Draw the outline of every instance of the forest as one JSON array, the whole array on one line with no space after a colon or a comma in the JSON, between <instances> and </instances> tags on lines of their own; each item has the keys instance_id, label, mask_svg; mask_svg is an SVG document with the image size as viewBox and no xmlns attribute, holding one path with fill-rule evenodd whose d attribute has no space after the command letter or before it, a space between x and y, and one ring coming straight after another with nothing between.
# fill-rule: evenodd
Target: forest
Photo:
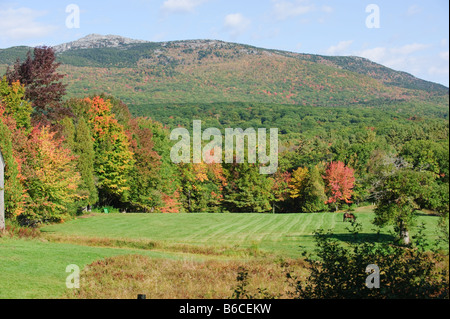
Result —
<instances>
[{"instance_id":1,"label":"forest","mask_svg":"<svg viewBox=\"0 0 450 319\"><path fill-rule=\"evenodd\" d=\"M341 106L242 102L129 105L109 94L90 94L84 97L67 97L63 74L58 73L58 64L51 48L38 47L21 62L8 69L0 82L0 147L6 163L5 182L5 218L27 225L51 222L62 222L90 210L102 210L150 213L227 213L304 213L351 210L360 205L376 204L376 224L394 224L400 236L408 227L413 213L418 209L425 209L446 218L449 210L449 149L448 94L428 99L397 100L381 99ZM169 139L171 129L181 126L190 129L193 119L201 119L204 127L231 128L279 128L279 165L276 174L260 175L259 164L215 163L172 163L169 154L174 142Z\"/></svg>"}]
</instances>

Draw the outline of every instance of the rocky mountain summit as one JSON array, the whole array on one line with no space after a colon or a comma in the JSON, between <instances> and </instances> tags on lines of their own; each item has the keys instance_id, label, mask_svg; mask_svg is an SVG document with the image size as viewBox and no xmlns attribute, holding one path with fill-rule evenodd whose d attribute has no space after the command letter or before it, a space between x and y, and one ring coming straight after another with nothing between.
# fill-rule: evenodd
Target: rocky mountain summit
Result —
<instances>
[{"instance_id":1,"label":"rocky mountain summit","mask_svg":"<svg viewBox=\"0 0 450 319\"><path fill-rule=\"evenodd\" d=\"M148 41L132 39L116 35L108 35L90 34L86 36L75 41L70 42L57 45L53 47L56 53L60 53L65 51L78 49L99 48L114 48L119 47L125 45L143 43L148 43Z\"/></svg>"},{"instance_id":2,"label":"rocky mountain summit","mask_svg":"<svg viewBox=\"0 0 450 319\"><path fill-rule=\"evenodd\" d=\"M183 103L205 101L211 102L238 101L273 103L339 106L362 103L384 103L388 101L408 100L420 96L423 101L430 95L448 96L448 87L417 78L405 72L394 70L364 58L355 56L330 56L292 52L280 50L255 47L251 45L208 39L197 39L156 42L132 39L117 35L90 34L78 40L53 46L57 54L57 60L71 77L67 79L72 94L101 91L112 94L131 104L147 104L151 95L153 103L181 102ZM24 46L0 49L0 69L15 63L18 57L22 62L33 48ZM98 75L107 73L108 77Z\"/></svg>"}]
</instances>

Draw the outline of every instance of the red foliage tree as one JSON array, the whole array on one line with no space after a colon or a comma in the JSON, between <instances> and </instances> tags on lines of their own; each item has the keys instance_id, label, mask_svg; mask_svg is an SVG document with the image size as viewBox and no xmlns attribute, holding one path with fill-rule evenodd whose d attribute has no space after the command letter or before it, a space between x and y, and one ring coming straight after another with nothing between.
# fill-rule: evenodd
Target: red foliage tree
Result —
<instances>
[{"instance_id":1,"label":"red foliage tree","mask_svg":"<svg viewBox=\"0 0 450 319\"><path fill-rule=\"evenodd\" d=\"M327 190L330 196L326 202L327 204L334 203L337 211L339 201L343 201L346 203L351 203L350 199L352 195L355 179L354 175L354 171L352 168L348 167L341 161L333 162L329 164L324 176L322 177L326 180Z\"/></svg>"},{"instance_id":2,"label":"red foliage tree","mask_svg":"<svg viewBox=\"0 0 450 319\"><path fill-rule=\"evenodd\" d=\"M36 47L33 52L33 58L30 50L26 59L22 64L19 59L14 66L13 70L7 69L7 77L10 84L15 81L19 81L26 87L26 98L31 101L35 112L33 115L34 122L44 122L45 125L49 122L56 121L70 114L69 109L63 108L61 102L66 90L66 85L61 82L64 75L57 73L56 70L60 64L55 62L56 58L52 47Z\"/></svg>"}]
</instances>

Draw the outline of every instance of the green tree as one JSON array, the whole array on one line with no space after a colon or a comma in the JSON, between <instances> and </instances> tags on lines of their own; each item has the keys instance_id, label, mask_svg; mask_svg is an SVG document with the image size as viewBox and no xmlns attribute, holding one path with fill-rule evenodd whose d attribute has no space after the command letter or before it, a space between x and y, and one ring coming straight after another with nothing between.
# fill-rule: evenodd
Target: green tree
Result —
<instances>
[{"instance_id":1,"label":"green tree","mask_svg":"<svg viewBox=\"0 0 450 319\"><path fill-rule=\"evenodd\" d=\"M438 253L424 251L421 247L411 249L393 245L389 243L373 243L356 241L350 245L341 245L337 239L333 239L333 234L319 230L315 235L317 246L317 258L309 257L305 260L309 263L309 274L306 279L300 280L290 272L286 274L294 290L291 294L294 298L305 299L364 299L368 298L377 299L426 299L430 298L443 299L448 299L448 275L445 270L441 270L436 266L444 259ZM369 265L377 265L379 272L379 287L369 289L366 282L370 273L365 272ZM357 240L359 235L355 235Z\"/></svg>"},{"instance_id":2,"label":"green tree","mask_svg":"<svg viewBox=\"0 0 450 319\"><path fill-rule=\"evenodd\" d=\"M181 180L178 168L171 160L170 155L171 148L173 144L169 137L170 135L169 129L160 123L147 118L138 118L139 126L143 129L149 129L151 132L153 146L153 150L159 155L160 161L156 178L155 189L153 192L152 201L156 200L157 204L155 208L156 211L169 212L179 212L182 207L180 201L180 193L182 189Z\"/></svg>"},{"instance_id":3,"label":"green tree","mask_svg":"<svg viewBox=\"0 0 450 319\"><path fill-rule=\"evenodd\" d=\"M25 89L23 85L21 85L19 81L15 81L9 84L5 75L0 82L0 101L3 101L4 105L4 110L5 114L11 116L16 122L17 127L23 127L30 130L31 124L31 114L33 110L30 103L25 99Z\"/></svg>"},{"instance_id":4,"label":"green tree","mask_svg":"<svg viewBox=\"0 0 450 319\"><path fill-rule=\"evenodd\" d=\"M316 212L323 211L327 209L327 205L325 203L327 199L325 192L325 186L321 175L318 166L314 166L309 172L304 189L304 212Z\"/></svg>"},{"instance_id":5,"label":"green tree","mask_svg":"<svg viewBox=\"0 0 450 319\"><path fill-rule=\"evenodd\" d=\"M130 189L129 180L129 175L134 164L133 154L130 150L128 137L125 133L123 126L118 123L111 111L111 104L99 97L84 99L90 105L88 122L90 126L91 132L94 142L95 161L94 166L98 180L99 198L102 203L106 205L118 205L127 201Z\"/></svg>"},{"instance_id":6,"label":"green tree","mask_svg":"<svg viewBox=\"0 0 450 319\"><path fill-rule=\"evenodd\" d=\"M183 192L183 202L185 207L188 212L216 212L220 210L220 206L222 199L222 192L223 188L226 183L221 164L219 163L213 163L207 164L203 162L201 163L181 163L179 166L181 180Z\"/></svg>"},{"instance_id":7,"label":"green tree","mask_svg":"<svg viewBox=\"0 0 450 319\"><path fill-rule=\"evenodd\" d=\"M11 132L7 125L2 121L6 119L6 116L3 111L1 103L0 104L0 147L6 167L5 168L5 183L4 187L5 189L4 193L5 207L5 218L13 219L22 214L24 210L24 193L25 191L21 183L19 167L18 163L14 155L13 147L12 143Z\"/></svg>"},{"instance_id":8,"label":"green tree","mask_svg":"<svg viewBox=\"0 0 450 319\"><path fill-rule=\"evenodd\" d=\"M75 132L76 130L73 119L70 117L65 117L60 123L60 128L61 126L60 133L64 140L63 144L68 148L72 150L73 151L74 150L75 138Z\"/></svg>"},{"instance_id":9,"label":"green tree","mask_svg":"<svg viewBox=\"0 0 450 319\"><path fill-rule=\"evenodd\" d=\"M258 165L250 163L233 163L223 165L226 171L227 184L224 188L224 198L223 202L226 209L232 212L257 212L259 213L271 211L271 203L274 199L274 196L272 192L272 186L273 180L262 174L260 174Z\"/></svg>"},{"instance_id":10,"label":"green tree","mask_svg":"<svg viewBox=\"0 0 450 319\"><path fill-rule=\"evenodd\" d=\"M94 165L95 159L94 144L90 130L84 117L81 117L78 122L74 139L74 149L73 147L74 154L78 156L77 161L77 169L81 176L81 183L79 188L80 192L85 199L82 202L82 206L91 206L98 202L98 194L95 182L95 176Z\"/></svg>"},{"instance_id":11,"label":"green tree","mask_svg":"<svg viewBox=\"0 0 450 319\"><path fill-rule=\"evenodd\" d=\"M290 192L290 196L295 202L298 209L303 212L316 212L325 210L327 207L326 203L327 199L325 192L325 188L323 180L317 165L310 169L301 167L293 171L291 179L289 183Z\"/></svg>"},{"instance_id":12,"label":"green tree","mask_svg":"<svg viewBox=\"0 0 450 319\"><path fill-rule=\"evenodd\" d=\"M401 168L384 178L376 190L377 194L377 201L376 203L374 224L378 226L383 226L392 224L402 242L407 245L411 243L409 232L410 227L413 223L415 215L415 211L420 208L419 202L428 197L432 193L433 189L434 181L436 177L433 173L426 171L418 171L407 168Z\"/></svg>"},{"instance_id":13,"label":"green tree","mask_svg":"<svg viewBox=\"0 0 450 319\"><path fill-rule=\"evenodd\" d=\"M153 212L163 205L162 193L158 189L158 183L161 178L160 174L161 158L154 149L153 134L151 128L146 126L146 120L142 118L132 119L127 123L130 128L131 139L131 148L134 158L134 165L130 173L130 195L129 200L134 210L146 212Z\"/></svg>"}]
</instances>

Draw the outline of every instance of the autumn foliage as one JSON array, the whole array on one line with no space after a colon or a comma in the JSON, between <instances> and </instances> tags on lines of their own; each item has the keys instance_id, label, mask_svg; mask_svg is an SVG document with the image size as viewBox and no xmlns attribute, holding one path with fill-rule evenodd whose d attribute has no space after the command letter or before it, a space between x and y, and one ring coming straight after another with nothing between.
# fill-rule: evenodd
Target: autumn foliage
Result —
<instances>
[{"instance_id":1,"label":"autumn foliage","mask_svg":"<svg viewBox=\"0 0 450 319\"><path fill-rule=\"evenodd\" d=\"M98 177L98 188L104 195L106 201L116 199L114 198L127 199L129 189L129 174L134 164L133 154L130 149L129 142L124 129L115 118L111 111L111 104L97 96L97 97L84 99L89 104L88 117L88 123L90 124L92 136L94 141L95 161L94 169Z\"/></svg>"},{"instance_id":2,"label":"autumn foliage","mask_svg":"<svg viewBox=\"0 0 450 319\"><path fill-rule=\"evenodd\" d=\"M133 117L127 105L118 99L105 94L85 96L63 100L65 89L52 48L40 47L29 53L24 62L17 62L0 81L0 145L6 163L5 180L6 217L27 224L49 221L62 221L92 208L100 210L107 206L130 212L154 213L237 212L277 213L292 212L310 213L344 209L351 203L373 200L380 185L385 185L392 169L406 161L410 170L427 171L436 175L425 195L418 198L413 208L426 207L448 215L448 126L437 121L409 127L410 123L419 119L410 116L405 123L400 123L400 111L386 115L389 124L378 125L360 109L324 107L335 105L333 90L348 89L347 79L341 75L322 81L310 76L292 76L293 72L304 71L305 64L286 65L277 62L277 66L292 74L278 80L268 77L267 88L250 88L265 101L273 102L282 99L293 105L222 103L212 104L196 101L197 105L151 105L153 114L168 113L166 125L147 117ZM215 154L204 154L203 162L174 164L171 160L170 128L187 125L198 113L210 124L221 128L280 125L281 141L278 172L271 175L260 175L260 163L229 163L209 161ZM301 107L300 96L291 93L294 86L308 88L311 107ZM269 58L261 57L258 65L248 65L248 69L259 74L269 67ZM110 71L100 70L97 79L101 83L101 77ZM356 98L364 98L373 87L367 86L367 92ZM145 112L146 107L142 106L133 114ZM136 93L136 89L127 84L126 88ZM320 67L320 79L326 73ZM188 99L199 97L192 93ZM218 73L230 70L216 69Z\"/></svg>"},{"instance_id":3,"label":"autumn foliage","mask_svg":"<svg viewBox=\"0 0 450 319\"><path fill-rule=\"evenodd\" d=\"M52 48L43 46L34 48L33 55L29 50L26 60L22 63L18 59L12 70L8 69L6 73L7 78L10 84L19 82L26 87L25 98L30 101L35 110L33 116L36 123L41 122L48 124L56 121L69 114L69 110L62 107L62 97L65 95L66 85L62 83L62 78L65 76L56 72L60 64L56 62L56 57Z\"/></svg>"},{"instance_id":4,"label":"autumn foliage","mask_svg":"<svg viewBox=\"0 0 450 319\"><path fill-rule=\"evenodd\" d=\"M326 203L331 203L335 204L337 210L337 204L341 201L346 203L350 203L355 181L354 172L353 168L347 167L341 160L336 162L331 162L326 170L324 178L326 180L329 197Z\"/></svg>"}]
</instances>

